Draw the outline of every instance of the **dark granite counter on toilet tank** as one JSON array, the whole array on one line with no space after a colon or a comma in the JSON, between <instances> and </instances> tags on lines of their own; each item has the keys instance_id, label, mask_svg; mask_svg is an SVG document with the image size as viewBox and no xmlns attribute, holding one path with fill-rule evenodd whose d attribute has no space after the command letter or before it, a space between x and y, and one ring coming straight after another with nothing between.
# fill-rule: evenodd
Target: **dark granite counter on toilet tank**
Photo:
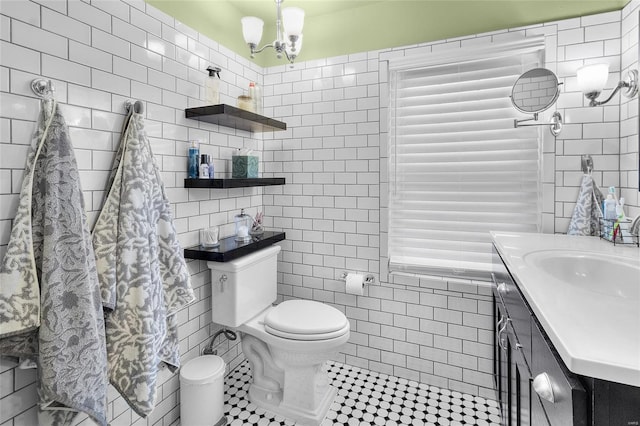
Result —
<instances>
[{"instance_id":1,"label":"dark granite counter on toilet tank","mask_svg":"<svg viewBox=\"0 0 640 426\"><path fill-rule=\"evenodd\" d=\"M253 236L249 242L239 242L235 241L235 236L219 239L220 245L212 248L206 248L199 245L183 249L185 259L193 259L220 262L227 262L252 253L267 247L285 239L286 235L284 232L274 231L266 231L262 234Z\"/></svg>"}]
</instances>

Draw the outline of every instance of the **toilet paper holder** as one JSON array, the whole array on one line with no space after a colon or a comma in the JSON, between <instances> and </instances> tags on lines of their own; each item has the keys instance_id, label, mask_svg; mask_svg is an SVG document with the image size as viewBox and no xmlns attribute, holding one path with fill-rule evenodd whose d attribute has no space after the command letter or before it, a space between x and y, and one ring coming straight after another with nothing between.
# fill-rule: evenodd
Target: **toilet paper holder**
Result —
<instances>
[{"instance_id":1,"label":"toilet paper holder","mask_svg":"<svg viewBox=\"0 0 640 426\"><path fill-rule=\"evenodd\" d=\"M366 285L370 285L374 283L375 283L375 278L373 274L367 274L365 277L363 284ZM348 274L346 271L341 274L341 280L346 281L346 278Z\"/></svg>"}]
</instances>

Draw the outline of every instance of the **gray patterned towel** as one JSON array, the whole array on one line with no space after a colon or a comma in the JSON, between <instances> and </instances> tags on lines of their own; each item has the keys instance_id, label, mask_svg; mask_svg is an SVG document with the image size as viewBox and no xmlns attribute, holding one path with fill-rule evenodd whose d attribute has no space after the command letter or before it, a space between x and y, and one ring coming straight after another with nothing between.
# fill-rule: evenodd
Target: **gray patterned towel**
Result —
<instances>
[{"instance_id":1,"label":"gray patterned towel","mask_svg":"<svg viewBox=\"0 0 640 426\"><path fill-rule=\"evenodd\" d=\"M602 214L600 206L603 200L603 196L590 174L584 174L582 180L577 201L569 225L567 235L590 236L595 236L599 235L599 220L602 216Z\"/></svg>"},{"instance_id":2,"label":"gray patterned towel","mask_svg":"<svg viewBox=\"0 0 640 426\"><path fill-rule=\"evenodd\" d=\"M135 412L144 417L154 409L157 390L157 374L164 363L174 372L179 366L179 354L176 312L195 300L190 281L190 275L179 244L173 223L168 200L144 130L142 116L135 113L127 117L120 146L116 156L107 188L108 194L93 231L93 242L96 253L98 272L105 312L109 374L110 382L123 396Z\"/></svg>"},{"instance_id":3,"label":"gray patterned towel","mask_svg":"<svg viewBox=\"0 0 640 426\"><path fill-rule=\"evenodd\" d=\"M103 312L93 249L85 212L83 195L80 185L77 166L67 127L55 101L49 100L43 103L29 153L17 211L8 246L0 272L0 353L34 360L37 366L40 424L68 424L79 411L85 412L101 425L106 425L107 385L107 369Z\"/></svg>"}]
</instances>

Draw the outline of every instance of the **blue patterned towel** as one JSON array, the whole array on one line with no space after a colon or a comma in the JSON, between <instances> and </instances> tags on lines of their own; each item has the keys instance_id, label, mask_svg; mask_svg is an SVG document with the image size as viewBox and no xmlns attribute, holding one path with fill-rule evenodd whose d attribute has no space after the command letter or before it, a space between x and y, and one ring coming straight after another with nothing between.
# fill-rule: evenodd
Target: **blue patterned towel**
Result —
<instances>
[{"instance_id":1,"label":"blue patterned towel","mask_svg":"<svg viewBox=\"0 0 640 426\"><path fill-rule=\"evenodd\" d=\"M67 127L55 101L43 101L28 158L17 211L8 246L0 272L0 353L34 361L38 369L39 424L68 424L80 411L88 413L99 425L106 425L107 393L107 369L103 312L93 249L85 212L83 194L80 185L77 166Z\"/></svg>"},{"instance_id":2,"label":"blue patterned towel","mask_svg":"<svg viewBox=\"0 0 640 426\"><path fill-rule=\"evenodd\" d=\"M116 156L107 188L108 194L93 231L93 242L96 253L98 272L105 311L109 378L111 383L129 403L133 410L141 416L146 416L154 409L157 390L157 376L164 363L174 372L179 366L179 353L176 312L195 300L190 281L190 275L177 238L167 197L145 133L141 114L134 113L127 117L120 146Z\"/></svg>"},{"instance_id":3,"label":"blue patterned towel","mask_svg":"<svg viewBox=\"0 0 640 426\"><path fill-rule=\"evenodd\" d=\"M577 201L572 216L567 233L568 235L591 236L599 236L599 220L602 216L602 212L600 208L603 198L603 196L590 174L585 174L583 177Z\"/></svg>"}]
</instances>

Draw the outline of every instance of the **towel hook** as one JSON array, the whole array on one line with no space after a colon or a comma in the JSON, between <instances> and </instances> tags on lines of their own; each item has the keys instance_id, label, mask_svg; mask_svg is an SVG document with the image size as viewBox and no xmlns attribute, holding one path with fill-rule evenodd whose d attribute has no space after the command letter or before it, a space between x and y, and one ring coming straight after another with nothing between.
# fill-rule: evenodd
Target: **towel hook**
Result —
<instances>
[{"instance_id":1,"label":"towel hook","mask_svg":"<svg viewBox=\"0 0 640 426\"><path fill-rule=\"evenodd\" d=\"M34 79L31 83L31 88L35 95L39 97L44 99L52 97L55 90L51 80L45 79Z\"/></svg>"},{"instance_id":2,"label":"towel hook","mask_svg":"<svg viewBox=\"0 0 640 426\"><path fill-rule=\"evenodd\" d=\"M137 101L136 101L129 100L125 101L125 107L127 111L128 112L132 112L132 108L133 108L133 112L137 113L142 114L144 110L144 105L141 101L137 100Z\"/></svg>"},{"instance_id":3,"label":"towel hook","mask_svg":"<svg viewBox=\"0 0 640 426\"><path fill-rule=\"evenodd\" d=\"M590 175L593 170L593 160L591 156L591 155L586 154L581 156L581 167L584 174L588 174Z\"/></svg>"}]
</instances>

